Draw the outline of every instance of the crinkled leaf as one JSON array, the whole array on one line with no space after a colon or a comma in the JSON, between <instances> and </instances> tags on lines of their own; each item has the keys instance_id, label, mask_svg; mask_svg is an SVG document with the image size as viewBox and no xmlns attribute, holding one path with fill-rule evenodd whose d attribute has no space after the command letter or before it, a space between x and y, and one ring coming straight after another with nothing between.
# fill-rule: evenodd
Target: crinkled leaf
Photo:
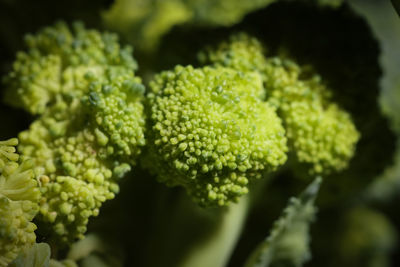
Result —
<instances>
[{"instance_id":1,"label":"crinkled leaf","mask_svg":"<svg viewBox=\"0 0 400 267\"><path fill-rule=\"evenodd\" d=\"M314 201L320 188L321 178L317 178L308 186L298 198L293 197L289 201L281 216L274 224L270 234L252 253L246 263L245 267L259 267L282 266L300 266L311 257L309 249L309 227L314 218L316 211Z\"/></svg>"}]
</instances>

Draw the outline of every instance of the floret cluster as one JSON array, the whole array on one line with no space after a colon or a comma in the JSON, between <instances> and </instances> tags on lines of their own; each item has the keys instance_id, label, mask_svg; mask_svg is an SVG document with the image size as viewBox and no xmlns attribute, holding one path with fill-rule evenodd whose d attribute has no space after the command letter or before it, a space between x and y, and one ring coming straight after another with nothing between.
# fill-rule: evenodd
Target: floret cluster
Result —
<instances>
[{"instance_id":1,"label":"floret cluster","mask_svg":"<svg viewBox=\"0 0 400 267\"><path fill-rule=\"evenodd\" d=\"M81 23L75 23L71 28L61 21L52 27L45 28L35 35L27 35L26 40L27 52L20 52L11 72L5 79L8 89L6 96L6 101L31 113L39 116L26 131L21 132L19 149L22 155L33 160L35 175L41 183L41 195L39 217L54 228L54 232L65 241L83 238L89 218L98 215L102 203L108 199L112 199L119 190L117 182L131 167L144 144L144 125L145 121L141 99L145 90L140 79L135 76L136 63L132 57L130 47L120 47L116 35L108 33L102 34L94 30L87 30Z\"/></svg>"},{"instance_id":2,"label":"floret cluster","mask_svg":"<svg viewBox=\"0 0 400 267\"><path fill-rule=\"evenodd\" d=\"M293 44L287 45L284 38L273 25L263 35L260 15L244 19L252 11L293 13L292 6L301 8L310 16L316 12L334 12L347 19L346 6L341 0L297 1L257 0L246 1L232 0L117 0L105 10L96 10L100 29L89 29L81 22L57 22L25 36L23 49L18 52L3 79L5 108L21 113L28 122L13 134L17 137L0 142L0 267L35 264L31 267L54 266L124 266L161 266L227 266L237 242L248 242L239 236L249 217L246 234L254 224L254 218L272 226L270 233L250 255L244 266L301 266L311 258L310 224L317 216L316 197L323 180L322 221L338 216L337 226L329 220L322 223L341 235L325 242L326 229L319 228L316 243L336 249L337 261L356 266L362 261L379 263L374 267L387 267L387 258L394 245L396 232L385 216L358 203L366 203L369 190L362 195L363 186L386 166L395 138L374 102L376 95L366 95L360 109L351 97L363 95L355 78L341 70L331 70L341 65L331 58L328 67ZM132 240L137 232L157 240L157 244L136 244ZM374 59L360 73L378 73ZM305 187L304 183L310 184L300 196L288 199L288 195ZM329 207L332 194L344 213L339 215L337 207ZM132 250L147 251L149 255L128 255ZM187 225L194 234L189 238L182 229ZM371 104L370 121L362 115ZM121 39L114 33L103 31L101 27L119 31ZM353 176L360 173L368 176L365 181ZM367 43L368 56L376 48ZM124 43L129 42L140 50L133 55L133 47ZM379 230L375 230L367 220L377 223ZM282 36L276 40L268 40L269 36ZM185 245L172 244L175 238ZM303 33L293 33L293 41ZM142 257L158 256L142 262ZM110 216L101 218L104 209ZM183 251L178 257L170 252ZM380 188L371 188L376 196ZM375 87L368 78L368 88ZM152 247L165 247L162 252ZM350 202L347 192L354 195Z\"/></svg>"}]
</instances>

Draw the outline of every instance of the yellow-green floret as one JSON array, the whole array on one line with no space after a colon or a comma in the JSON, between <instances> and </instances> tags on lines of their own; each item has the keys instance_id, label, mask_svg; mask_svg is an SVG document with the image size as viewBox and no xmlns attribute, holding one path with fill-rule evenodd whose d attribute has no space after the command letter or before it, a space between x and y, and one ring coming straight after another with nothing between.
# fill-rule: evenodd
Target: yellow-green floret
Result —
<instances>
[{"instance_id":1,"label":"yellow-green floret","mask_svg":"<svg viewBox=\"0 0 400 267\"><path fill-rule=\"evenodd\" d=\"M131 56L132 48L128 46L121 47L118 42L118 37L111 33L101 33L95 30L86 29L82 23L76 22L71 27L60 21L53 26L44 28L35 35L26 35L25 40L26 51L18 52L16 60L13 65L13 69L4 79L7 86L5 98L9 104L20 107L33 114L40 114L44 112L47 106L53 102L58 94L62 93L73 97L82 96L87 90L87 83L83 76L89 71L100 76L104 71L104 66L111 66L124 68L137 69L137 64Z\"/></svg>"},{"instance_id":2,"label":"yellow-green floret","mask_svg":"<svg viewBox=\"0 0 400 267\"><path fill-rule=\"evenodd\" d=\"M231 36L227 41L221 43L213 48L208 48L199 54L199 58L202 63L233 68L240 71L257 71L262 77L266 95L265 100L277 108L278 115L282 118L288 140L289 149L295 156L296 162L303 163L309 173L314 174L328 173L342 170L347 166L355 151L356 144L360 136L349 114L333 102L330 90L324 84L319 76L312 73L305 67L301 67L288 59L274 58L266 58L264 48L258 40L243 33L239 33Z\"/></svg>"},{"instance_id":3,"label":"yellow-green floret","mask_svg":"<svg viewBox=\"0 0 400 267\"><path fill-rule=\"evenodd\" d=\"M38 203L40 196L40 192L36 181L33 176L32 165L32 161L24 161L19 164L18 161L19 157L15 152L15 147L19 141L16 138L5 141L0 141L0 267L8 266L11 261L15 259L20 251L34 243L36 239L35 231L36 225L31 222L38 210Z\"/></svg>"},{"instance_id":4,"label":"yellow-green floret","mask_svg":"<svg viewBox=\"0 0 400 267\"><path fill-rule=\"evenodd\" d=\"M282 60L278 58L269 59L264 71L266 79L265 84L268 96L268 101L278 108L278 112L284 122L289 142L289 146L296 156L297 161L308 165L309 172L313 174L326 173L333 171L339 171L345 169L355 152L356 144L360 137L360 135L352 121L350 114L343 110L331 100L331 93L327 87L322 83L320 77L302 70L299 66L288 60Z\"/></svg>"},{"instance_id":5,"label":"yellow-green floret","mask_svg":"<svg viewBox=\"0 0 400 267\"><path fill-rule=\"evenodd\" d=\"M257 71L261 73L267 62L264 55L266 50L263 46L257 39L246 34L246 33L241 32L230 36L229 36L228 40L220 43L215 47L208 47L198 53L198 58L201 63L205 65L212 65L232 68L244 72L253 71Z\"/></svg>"},{"instance_id":6,"label":"yellow-green floret","mask_svg":"<svg viewBox=\"0 0 400 267\"><path fill-rule=\"evenodd\" d=\"M119 190L117 182L131 168L145 143L144 134L145 121L142 102L144 90L140 78L134 76L135 62L130 53L132 49L128 47L120 48L117 38L114 34L102 34L94 30L87 30L80 24L74 24L71 31L63 22L47 28L28 38L29 53L22 53L30 63L35 64L50 57L55 57L61 64L56 68L43 68L39 65L32 69L26 69L20 73L22 66L15 68L7 77L9 97L8 101L40 116L32 123L29 129L20 133L20 141L19 150L24 157L31 158L35 164L34 173L41 183L42 196L38 219L52 226L54 233L64 241L71 241L77 238L83 238L89 218L98 215L102 203L108 199L112 199ZM43 77L54 75L55 80L47 79L40 80L40 87L35 83L23 83L28 78ZM55 84L58 89L55 91L50 90ZM37 94L38 102L31 94ZM18 57L16 65L21 63Z\"/></svg>"},{"instance_id":7,"label":"yellow-green floret","mask_svg":"<svg viewBox=\"0 0 400 267\"><path fill-rule=\"evenodd\" d=\"M158 174L158 179L171 186L180 185L184 186L197 202L204 206L226 205L247 193L249 181L261 177L262 173L274 170L285 162L287 149L284 130L274 108L258 98L263 89L261 77L258 73L245 73L222 67L212 68L208 67L196 69L190 66L186 67L178 66L174 70L163 72L156 76L150 85L152 92L148 95L149 109L149 133L148 142L149 149L144 164Z\"/></svg>"}]
</instances>

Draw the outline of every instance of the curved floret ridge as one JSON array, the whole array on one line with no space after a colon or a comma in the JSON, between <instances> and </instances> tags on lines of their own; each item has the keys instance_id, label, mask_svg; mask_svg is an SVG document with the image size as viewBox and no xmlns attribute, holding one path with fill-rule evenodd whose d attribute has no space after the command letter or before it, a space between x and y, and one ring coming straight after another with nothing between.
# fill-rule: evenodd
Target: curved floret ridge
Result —
<instances>
[{"instance_id":1,"label":"curved floret ridge","mask_svg":"<svg viewBox=\"0 0 400 267\"><path fill-rule=\"evenodd\" d=\"M16 153L16 149L15 147L18 143L18 139L14 138L4 141L0 141L0 172L1 174L4 170L10 164L14 164L12 163L18 161L19 157L20 156Z\"/></svg>"},{"instance_id":2,"label":"curved floret ridge","mask_svg":"<svg viewBox=\"0 0 400 267\"><path fill-rule=\"evenodd\" d=\"M25 108L31 113L40 115L31 125L29 129L20 133L20 141L19 150L24 158L30 158L34 164L34 174L40 182L42 195L38 219L52 225L56 235L64 241L71 241L77 238L83 238L89 217L98 215L103 202L114 197L119 190L117 182L131 168L145 143L144 134L145 119L142 102L145 91L140 78L133 76L137 65L132 56L130 47L121 48L116 35L85 29L82 24L76 23L70 29L65 23L59 23L52 27L45 28L35 35L27 36L26 41L29 50L19 54L36 65L31 68L17 67L7 76L8 89L8 101ZM50 58L59 65L55 68L40 64ZM33 78L40 78L40 86L28 79ZM37 94L39 101L35 102L31 94ZM18 57L16 65L23 63ZM54 75L54 79L49 79L50 75Z\"/></svg>"},{"instance_id":3,"label":"curved floret ridge","mask_svg":"<svg viewBox=\"0 0 400 267\"><path fill-rule=\"evenodd\" d=\"M36 236L34 232L36 226L31 222L38 210L38 203L40 196L39 186L33 176L32 161L22 161L19 165L18 160L18 154L15 153L15 147L18 143L18 139L14 138L6 141L0 141L0 155L3 168L0 168L0 267L8 266L9 263L16 258L19 252L26 247L31 245L35 242Z\"/></svg>"},{"instance_id":4,"label":"curved floret ridge","mask_svg":"<svg viewBox=\"0 0 400 267\"><path fill-rule=\"evenodd\" d=\"M37 204L30 201L12 201L5 197L0 196L0 266L5 267L13 260L17 257L18 253L24 248L34 243L36 239L36 236L34 232L36 229L36 225L31 222L37 211Z\"/></svg>"},{"instance_id":5,"label":"curved floret ridge","mask_svg":"<svg viewBox=\"0 0 400 267\"><path fill-rule=\"evenodd\" d=\"M284 122L290 147L299 162L309 164L309 173L328 173L332 171L340 171L347 167L349 161L355 153L356 144L360 137L360 135L351 119L350 114L331 101L331 94L329 90L321 81L319 76L309 74L291 61L274 58L269 60L264 70L266 80L265 84L268 96L269 102L274 104L278 108L278 112Z\"/></svg>"},{"instance_id":6,"label":"curved floret ridge","mask_svg":"<svg viewBox=\"0 0 400 267\"><path fill-rule=\"evenodd\" d=\"M139 146L144 146L145 142L143 127L144 127L145 121L143 114L143 106L140 101L146 89L139 78L130 76L129 73L124 75L113 73L110 77L109 83L102 83L95 81L90 85L89 93L83 100L86 105L86 107L90 109L89 113L93 114L92 121L93 125L97 126L94 132L99 145L106 147L108 152L123 155L133 161L140 152Z\"/></svg>"},{"instance_id":7,"label":"curved floret ridge","mask_svg":"<svg viewBox=\"0 0 400 267\"><path fill-rule=\"evenodd\" d=\"M297 162L302 163L310 174L325 174L335 171L340 171L347 167L349 161L355 153L356 144L360 136L349 114L332 101L332 93L324 84L319 76L314 74L307 66L301 67L292 61L278 57L268 58L264 56L265 50L258 40L243 33L230 36L229 41L223 42L214 48L209 48L199 54L199 58L202 63L233 68L244 72L249 71L258 72L262 76L267 102L277 108L278 115L282 118L288 139L289 151L293 152Z\"/></svg>"},{"instance_id":8,"label":"curved floret ridge","mask_svg":"<svg viewBox=\"0 0 400 267\"><path fill-rule=\"evenodd\" d=\"M157 172L159 180L173 186L178 185L184 186L197 202L204 206L225 205L248 192L247 184L253 179L259 178L263 172L274 170L285 162L287 149L284 130L274 108L257 97L262 89L262 81L259 74L238 72L232 69L219 67L214 68L208 67L196 69L190 66L185 67L177 66L174 70L163 72L156 76L150 85L152 92L148 95L149 107L149 124L148 151L143 163Z\"/></svg>"},{"instance_id":9,"label":"curved floret ridge","mask_svg":"<svg viewBox=\"0 0 400 267\"><path fill-rule=\"evenodd\" d=\"M47 105L55 99L57 94L61 93L79 96L86 92L87 82L83 76L89 71L100 76L105 66L121 67L134 70L138 67L131 55L133 49L129 46L121 47L115 34L97 32L99 31L85 29L82 23L74 23L70 29L64 22L60 22L51 27L46 27L34 35L27 35L25 39L26 52L19 52L13 65L13 69L4 79L7 86L5 100L12 105L23 108L33 114L42 114L45 110Z\"/></svg>"}]
</instances>

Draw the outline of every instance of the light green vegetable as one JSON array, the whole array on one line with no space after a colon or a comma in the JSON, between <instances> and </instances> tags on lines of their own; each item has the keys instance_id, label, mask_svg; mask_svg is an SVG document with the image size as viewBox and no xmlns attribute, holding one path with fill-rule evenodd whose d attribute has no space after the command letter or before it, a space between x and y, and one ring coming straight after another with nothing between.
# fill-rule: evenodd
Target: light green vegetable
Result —
<instances>
[{"instance_id":1,"label":"light green vegetable","mask_svg":"<svg viewBox=\"0 0 400 267\"><path fill-rule=\"evenodd\" d=\"M6 98L8 102L40 116L32 123L29 129L20 133L20 143L19 148L23 156L31 158L34 165L35 176L41 183L40 215L38 219L51 225L56 235L66 242L83 237L89 217L99 215L99 209L103 202L114 197L119 190L117 182L131 168L145 143L144 136L144 119L142 101L144 89L140 79L133 75L137 65L131 55L132 50L129 46L121 48L115 35L86 29L79 22L70 29L65 23L58 23L54 26L45 28L34 35L30 35L26 38L27 52L20 52L12 72L6 77L7 91ZM40 64L51 60L52 66Z\"/></svg>"},{"instance_id":2,"label":"light green vegetable","mask_svg":"<svg viewBox=\"0 0 400 267\"><path fill-rule=\"evenodd\" d=\"M0 266L4 267L17 257L18 253L25 248L30 246L36 241L36 236L34 232L36 225L31 222L38 210L38 202L40 195L36 180L33 178L32 161L24 161L18 162L19 157L15 152L15 147L18 143L17 139L13 138L5 141L0 141Z\"/></svg>"},{"instance_id":3,"label":"light green vegetable","mask_svg":"<svg viewBox=\"0 0 400 267\"><path fill-rule=\"evenodd\" d=\"M249 192L247 186L250 181L261 177L263 172L269 172L276 169L286 161L286 143L285 132L273 107L257 98L263 91L261 76L256 73L243 73L227 68L198 68L177 66L174 70L163 72L154 78L150 86L152 90L148 97L150 107L148 144L149 148L144 164L157 173L159 180L171 186L178 185L184 186L197 202L204 206L215 205L223 206Z\"/></svg>"},{"instance_id":4,"label":"light green vegetable","mask_svg":"<svg viewBox=\"0 0 400 267\"><path fill-rule=\"evenodd\" d=\"M277 108L278 115L282 118L288 139L289 150L294 154L298 162L305 163L309 173L314 174L324 174L334 171L340 171L346 168L355 151L355 146L360 137L360 135L351 119L350 115L331 100L331 92L324 84L321 78L309 71L306 66L302 67L289 60L264 56L266 50L256 38L241 33L231 36L227 42L222 42L214 48L209 48L199 53L199 60L204 64L212 64L216 66L223 66L233 68L240 71L256 71L262 76L266 97L266 101Z\"/></svg>"}]
</instances>

